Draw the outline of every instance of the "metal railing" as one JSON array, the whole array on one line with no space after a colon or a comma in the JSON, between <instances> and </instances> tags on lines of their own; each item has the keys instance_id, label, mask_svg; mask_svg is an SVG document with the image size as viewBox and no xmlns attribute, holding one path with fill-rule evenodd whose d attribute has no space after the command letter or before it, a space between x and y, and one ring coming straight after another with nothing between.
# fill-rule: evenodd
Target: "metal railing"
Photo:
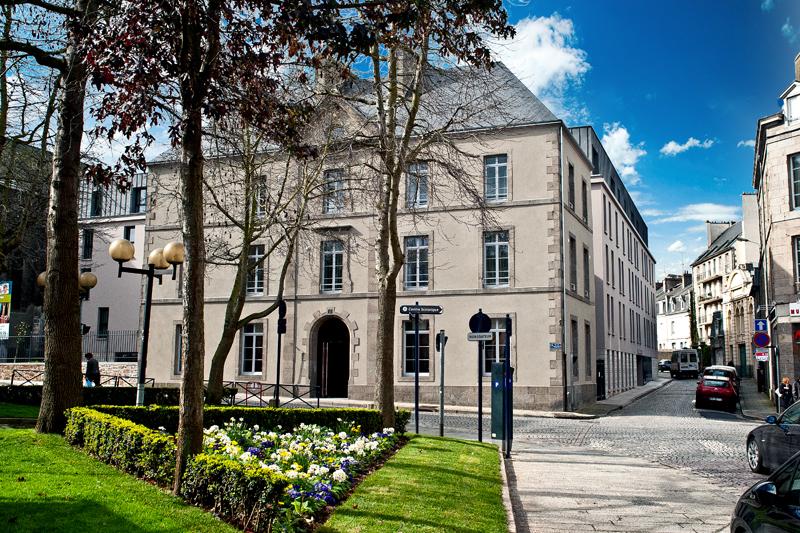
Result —
<instances>
[{"instance_id":1,"label":"metal railing","mask_svg":"<svg viewBox=\"0 0 800 533\"><path fill-rule=\"evenodd\" d=\"M254 381L227 381L222 384L226 391L236 391L228 394L224 400L228 405L256 406L261 407L270 405L275 395L276 384ZM278 386L281 399L290 398L283 402L278 406L283 407L297 402L311 408L320 406L319 387L310 385L284 384ZM312 405L315 399L316 406Z\"/></svg>"},{"instance_id":2,"label":"metal railing","mask_svg":"<svg viewBox=\"0 0 800 533\"><path fill-rule=\"evenodd\" d=\"M39 385L43 380L44 374L44 370L20 369L13 369L9 385L16 385L22 386L31 385ZM103 377L101 374L100 385L110 387L137 387L137 376L115 376L111 375ZM155 378L145 378L145 385L155 386Z\"/></svg>"},{"instance_id":3,"label":"metal railing","mask_svg":"<svg viewBox=\"0 0 800 533\"><path fill-rule=\"evenodd\" d=\"M82 353L91 352L98 361L105 362L137 362L140 339L139 331L133 330L123 330L121 331L110 331L103 333L91 333L82 336ZM42 362L44 358L44 351L45 335L31 335L29 336L11 336L5 339L0 339L0 362Z\"/></svg>"}]
</instances>

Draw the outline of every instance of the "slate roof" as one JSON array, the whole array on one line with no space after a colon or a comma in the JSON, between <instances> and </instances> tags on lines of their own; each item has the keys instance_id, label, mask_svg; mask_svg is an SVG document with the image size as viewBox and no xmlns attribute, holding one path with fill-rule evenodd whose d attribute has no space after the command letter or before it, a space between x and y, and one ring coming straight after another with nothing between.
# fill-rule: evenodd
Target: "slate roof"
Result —
<instances>
[{"instance_id":1,"label":"slate roof","mask_svg":"<svg viewBox=\"0 0 800 533\"><path fill-rule=\"evenodd\" d=\"M452 121L447 132L453 132L500 128L554 122L559 120L503 63L499 62L489 71L467 67L442 68L430 67L424 80L425 96L417 118L418 130L427 131L444 127L447 120ZM340 89L344 97L360 97L360 101L349 101L354 109L368 121L376 116L376 106L362 100L370 100L373 93L372 80L357 78L345 83ZM175 149L169 149L151 160L151 164L177 161L179 154Z\"/></svg>"},{"instance_id":2,"label":"slate roof","mask_svg":"<svg viewBox=\"0 0 800 533\"><path fill-rule=\"evenodd\" d=\"M729 227L718 236L711 244L706 251L697 258L692 264L692 267L714 257L732 248L737 239L742 235L742 222L740 221Z\"/></svg>"}]
</instances>

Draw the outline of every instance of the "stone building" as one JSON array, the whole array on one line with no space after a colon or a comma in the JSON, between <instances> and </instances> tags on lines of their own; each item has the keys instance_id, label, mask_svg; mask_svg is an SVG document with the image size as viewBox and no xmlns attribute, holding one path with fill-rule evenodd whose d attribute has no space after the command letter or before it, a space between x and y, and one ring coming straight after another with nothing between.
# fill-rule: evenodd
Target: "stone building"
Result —
<instances>
[{"instance_id":1,"label":"stone building","mask_svg":"<svg viewBox=\"0 0 800 533\"><path fill-rule=\"evenodd\" d=\"M648 229L635 204L592 127L587 126L570 130L592 163L591 200L595 217L593 237L595 292L596 349L598 361L598 398L604 398L644 384L657 372L656 348L655 271L655 260L648 247Z\"/></svg>"},{"instance_id":2,"label":"stone building","mask_svg":"<svg viewBox=\"0 0 800 533\"><path fill-rule=\"evenodd\" d=\"M692 347L691 320L691 312L693 293L692 275L687 272L681 275L667 275L663 280L656 283L657 333L659 358L669 358L673 350Z\"/></svg>"},{"instance_id":3,"label":"stone building","mask_svg":"<svg viewBox=\"0 0 800 533\"><path fill-rule=\"evenodd\" d=\"M514 321L510 358L515 371L515 405L529 409L569 409L595 400L595 279L592 236L591 163L567 127L501 64L488 74L501 85L505 116L476 112L452 138L460 153L472 155L463 169L491 210L491 220L465 224L464 218L480 218L462 198L448 196L448 186L433 183L440 171L435 162L415 164L409 171L398 223L407 260L398 280L398 304L441 304L444 313L423 317L420 347L421 401L437 402L440 360L434 345L435 333L444 329L449 338L444 365L447 404L476 405L478 367L486 399L490 389L490 363L504 359L505 317L509 313ZM287 274L284 295L287 306L287 334L283 337L280 383L313 385L320 396L368 400L374 399L377 295L374 277L375 215L366 198L347 196L340 184L364 171L366 154L354 151L347 158L327 162L326 193L314 208L315 229L307 233ZM180 341L182 313L178 282L166 280L154 292L148 374L163 383L180 380ZM225 366L225 380L276 382L276 316L266 316L243 327ZM145 240L149 250L181 235L168 184L175 179L176 161L169 152L151 163L148 194L152 201ZM205 288L206 370L218 339L233 278L229 267L209 269ZM413 333L408 317L397 312L395 331L395 389L398 402L413 399ZM271 257L258 272L259 283L248 284L244 313L256 311L275 299L280 261ZM492 336L479 360L476 343L466 341L468 319L480 308L492 318ZM445 74L431 67L429 87L436 91L447 83L451 96L470 92L469 71L457 69L448 73L449 82L436 81ZM346 116L368 118L373 111L363 104L342 104ZM207 226L208 233L232 231L224 221ZM477 102L498 95L475 95ZM650 256L640 269L652 268ZM346 90L359 91L359 80ZM226 158L209 159L209 167ZM341 200L331 203L332 194Z\"/></svg>"},{"instance_id":4,"label":"stone building","mask_svg":"<svg viewBox=\"0 0 800 533\"><path fill-rule=\"evenodd\" d=\"M756 190L761 243L758 318L769 318L769 330L774 348L770 350L769 372L772 390L781 376L800 377L800 316L790 315L790 305L800 300L800 205L800 54L795 59L794 80L780 96L782 103L781 111L759 119L757 124L753 176L753 186Z\"/></svg>"},{"instance_id":5,"label":"stone building","mask_svg":"<svg viewBox=\"0 0 800 533\"><path fill-rule=\"evenodd\" d=\"M726 364L732 361L744 376L752 375L753 363L751 340L753 333L754 303L752 288L758 256L758 232L756 198L753 194L742 194L742 220L737 222L706 222L708 248L692 263L699 342L710 346L711 364Z\"/></svg>"}]
</instances>

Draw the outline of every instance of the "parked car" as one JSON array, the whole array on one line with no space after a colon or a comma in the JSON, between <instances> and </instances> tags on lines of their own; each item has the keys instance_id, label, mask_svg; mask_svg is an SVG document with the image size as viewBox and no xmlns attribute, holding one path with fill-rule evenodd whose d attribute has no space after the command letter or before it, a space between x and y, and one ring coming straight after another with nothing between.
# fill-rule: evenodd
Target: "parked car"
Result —
<instances>
[{"instance_id":1,"label":"parked car","mask_svg":"<svg viewBox=\"0 0 800 533\"><path fill-rule=\"evenodd\" d=\"M670 373L673 378L680 377L689 376L696 379L699 374L699 360L697 350L691 349L680 349L672 352Z\"/></svg>"},{"instance_id":2,"label":"parked car","mask_svg":"<svg viewBox=\"0 0 800 533\"><path fill-rule=\"evenodd\" d=\"M658 364L658 371L661 372L663 371L666 372L670 371L671 367L671 359L661 359Z\"/></svg>"},{"instance_id":3,"label":"parked car","mask_svg":"<svg viewBox=\"0 0 800 533\"><path fill-rule=\"evenodd\" d=\"M713 365L706 367L703 371L703 376L717 376L729 378L734 386L738 396L740 388L740 379L736 370L735 367L722 365Z\"/></svg>"},{"instance_id":4,"label":"parked car","mask_svg":"<svg viewBox=\"0 0 800 533\"><path fill-rule=\"evenodd\" d=\"M696 390L695 408L708 407L716 409L719 408L735 412L738 399L738 395L731 381L728 377L720 376L703 376L698 382Z\"/></svg>"},{"instance_id":5,"label":"parked car","mask_svg":"<svg viewBox=\"0 0 800 533\"><path fill-rule=\"evenodd\" d=\"M775 469L786 461L794 454L800 450L800 401L788 408L779 416L770 415L765 419L766 423L753 429L748 435L746 442L748 465L753 472L768 472Z\"/></svg>"},{"instance_id":6,"label":"parked car","mask_svg":"<svg viewBox=\"0 0 800 533\"><path fill-rule=\"evenodd\" d=\"M790 532L800 531L800 475L800 453L795 453L788 461L783 464L768 478L755 484L744 493L738 501L731 518L730 533Z\"/></svg>"}]
</instances>

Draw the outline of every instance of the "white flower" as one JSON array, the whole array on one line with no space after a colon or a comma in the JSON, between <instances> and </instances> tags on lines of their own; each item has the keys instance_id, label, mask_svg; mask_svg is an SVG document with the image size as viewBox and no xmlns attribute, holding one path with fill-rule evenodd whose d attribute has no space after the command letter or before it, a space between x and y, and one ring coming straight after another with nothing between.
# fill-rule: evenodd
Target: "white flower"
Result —
<instances>
[{"instance_id":1,"label":"white flower","mask_svg":"<svg viewBox=\"0 0 800 533\"><path fill-rule=\"evenodd\" d=\"M345 432L340 432L338 436L339 436L340 439L346 439L347 437L347 433Z\"/></svg>"},{"instance_id":2,"label":"white flower","mask_svg":"<svg viewBox=\"0 0 800 533\"><path fill-rule=\"evenodd\" d=\"M333 480L337 482L342 482L347 480L347 475L343 470L339 469L337 469L337 470L333 472L332 477Z\"/></svg>"},{"instance_id":3,"label":"white flower","mask_svg":"<svg viewBox=\"0 0 800 533\"><path fill-rule=\"evenodd\" d=\"M259 429L259 425L254 425L253 428L254 431L258 432L260 428Z\"/></svg>"},{"instance_id":4,"label":"white flower","mask_svg":"<svg viewBox=\"0 0 800 533\"><path fill-rule=\"evenodd\" d=\"M329 468L322 466L317 469L317 471L319 474L320 475L324 475L328 473L330 471Z\"/></svg>"}]
</instances>

